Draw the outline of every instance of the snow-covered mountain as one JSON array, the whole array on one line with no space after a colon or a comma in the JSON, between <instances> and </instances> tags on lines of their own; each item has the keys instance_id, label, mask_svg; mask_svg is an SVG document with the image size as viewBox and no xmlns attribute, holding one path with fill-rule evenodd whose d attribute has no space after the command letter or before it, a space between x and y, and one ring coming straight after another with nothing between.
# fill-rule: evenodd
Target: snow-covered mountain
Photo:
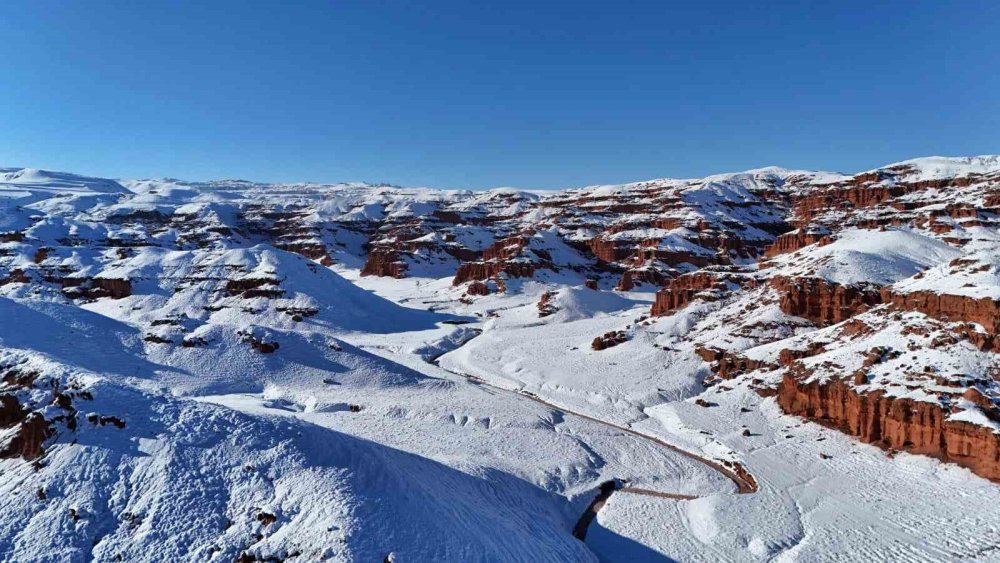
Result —
<instances>
[{"instance_id":1,"label":"snow-covered mountain","mask_svg":"<svg viewBox=\"0 0 1000 563\"><path fill-rule=\"evenodd\" d=\"M549 192L433 190L362 184L264 184L245 181L111 180L28 169L0 168L0 496L0 559L23 561L564 561L928 559L956 561L996 557L994 522L1000 511L1000 156L915 159L852 175L771 167L698 179L668 179Z\"/></svg>"}]
</instances>

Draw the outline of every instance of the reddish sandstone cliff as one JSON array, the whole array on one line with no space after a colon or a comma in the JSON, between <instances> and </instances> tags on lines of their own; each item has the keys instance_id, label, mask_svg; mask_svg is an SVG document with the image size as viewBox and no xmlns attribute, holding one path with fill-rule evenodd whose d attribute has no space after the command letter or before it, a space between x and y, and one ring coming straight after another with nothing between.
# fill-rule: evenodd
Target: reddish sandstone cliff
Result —
<instances>
[{"instance_id":1,"label":"reddish sandstone cliff","mask_svg":"<svg viewBox=\"0 0 1000 563\"><path fill-rule=\"evenodd\" d=\"M531 277L535 271L535 264L520 262L490 261L492 262L465 262L460 265L453 280L452 285L457 286L468 281L477 280L481 281L493 278L503 272L510 277Z\"/></svg>"},{"instance_id":2,"label":"reddish sandstone cliff","mask_svg":"<svg viewBox=\"0 0 1000 563\"><path fill-rule=\"evenodd\" d=\"M891 288L883 288L881 298L897 307L907 310L918 311L940 320L955 322L959 321L977 323L985 329L985 334L970 331L967 335L981 350L1000 350L1000 302L987 298L975 298L957 295L943 294L926 291L918 291L907 293L893 293Z\"/></svg>"},{"instance_id":3,"label":"reddish sandstone cliff","mask_svg":"<svg viewBox=\"0 0 1000 563\"><path fill-rule=\"evenodd\" d=\"M989 428L958 420L947 420L948 412L937 404L887 396L884 392L862 393L842 379L836 379L823 383L816 381L804 382L789 373L782 379L777 397L778 403L785 412L828 425L879 447L926 455L966 467L981 476L1000 482L1000 437ZM989 416L997 416L991 405Z\"/></svg>"},{"instance_id":4,"label":"reddish sandstone cliff","mask_svg":"<svg viewBox=\"0 0 1000 563\"><path fill-rule=\"evenodd\" d=\"M656 294L654 303L650 313L655 316L666 315L686 306L697 297L706 300L716 299L728 289L727 278L716 273L702 271L685 275L670 281L664 289L659 290Z\"/></svg>"},{"instance_id":5,"label":"reddish sandstone cliff","mask_svg":"<svg viewBox=\"0 0 1000 563\"><path fill-rule=\"evenodd\" d=\"M788 315L802 317L820 325L828 325L840 322L865 311L883 301L879 289L866 286L846 286L834 283L818 278L801 278L793 279L779 276L771 279L769 284L782 294L780 305L781 310Z\"/></svg>"},{"instance_id":6,"label":"reddish sandstone cliff","mask_svg":"<svg viewBox=\"0 0 1000 563\"><path fill-rule=\"evenodd\" d=\"M599 261L606 262L617 262L625 260L634 254L633 248L629 245L622 244L615 241L606 240L600 237L597 237L590 240L587 244L590 250Z\"/></svg>"},{"instance_id":7,"label":"reddish sandstone cliff","mask_svg":"<svg viewBox=\"0 0 1000 563\"><path fill-rule=\"evenodd\" d=\"M731 379L743 374L762 369L772 369L778 367L763 360L752 359L737 353L716 348L706 347L698 345L694 352L705 361L711 364L710 368L714 374L723 379Z\"/></svg>"},{"instance_id":8,"label":"reddish sandstone cliff","mask_svg":"<svg viewBox=\"0 0 1000 563\"><path fill-rule=\"evenodd\" d=\"M782 254L790 253L815 243L831 241L829 235L819 232L811 232L798 230L794 232L783 234L777 237L773 243L764 250L764 258L770 258Z\"/></svg>"},{"instance_id":9,"label":"reddish sandstone cliff","mask_svg":"<svg viewBox=\"0 0 1000 563\"><path fill-rule=\"evenodd\" d=\"M381 249L372 249L369 253L366 261L361 271L361 276L377 276L399 278L405 277L405 265L400 259L398 252L393 250Z\"/></svg>"}]
</instances>

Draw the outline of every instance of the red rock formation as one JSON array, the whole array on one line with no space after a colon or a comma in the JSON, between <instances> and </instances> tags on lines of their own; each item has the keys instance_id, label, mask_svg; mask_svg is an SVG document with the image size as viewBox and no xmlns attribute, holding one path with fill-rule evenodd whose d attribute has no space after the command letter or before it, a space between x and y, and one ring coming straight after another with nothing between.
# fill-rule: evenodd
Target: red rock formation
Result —
<instances>
[{"instance_id":1,"label":"red rock formation","mask_svg":"<svg viewBox=\"0 0 1000 563\"><path fill-rule=\"evenodd\" d=\"M773 369L777 366L761 360L755 360L737 353L715 348L700 346L695 347L695 353L705 361L710 363L712 372L723 379L732 379L740 375L761 369Z\"/></svg>"},{"instance_id":2,"label":"red rock formation","mask_svg":"<svg viewBox=\"0 0 1000 563\"><path fill-rule=\"evenodd\" d=\"M537 308L539 312L539 317L545 317L553 314L559 310L552 301L553 297L555 297L556 293L555 291L545 291L537 304Z\"/></svg>"},{"instance_id":3,"label":"red rock formation","mask_svg":"<svg viewBox=\"0 0 1000 563\"><path fill-rule=\"evenodd\" d=\"M592 343L592 350L599 351L616 346L628 340L627 334L623 331L612 331L605 334L594 339Z\"/></svg>"},{"instance_id":4,"label":"red rock formation","mask_svg":"<svg viewBox=\"0 0 1000 563\"><path fill-rule=\"evenodd\" d=\"M472 281L466 289L465 294L468 295L482 296L489 295L490 291L486 283L482 281Z\"/></svg>"},{"instance_id":5,"label":"red rock formation","mask_svg":"<svg viewBox=\"0 0 1000 563\"><path fill-rule=\"evenodd\" d=\"M779 350L779 364L782 366L790 366L794 361L816 355L824 352L826 349L824 345L819 343L811 343L810 347L806 350L786 349Z\"/></svg>"},{"instance_id":6,"label":"red rock formation","mask_svg":"<svg viewBox=\"0 0 1000 563\"><path fill-rule=\"evenodd\" d=\"M981 476L994 481L1000 481L1000 437L990 429L967 422L947 420L947 411L937 404L902 398L889 397L881 390L870 393L860 392L841 379L834 379L824 383L817 381L803 382L790 372L783 377L776 399L784 412L806 418L832 427L882 448L926 455L966 467Z\"/></svg>"},{"instance_id":7,"label":"red rock formation","mask_svg":"<svg viewBox=\"0 0 1000 563\"><path fill-rule=\"evenodd\" d=\"M16 431L0 444L0 459L19 457L29 460L38 459L44 452L42 445L55 431L51 426L40 414L30 412L24 408L13 395L0 395L0 429L7 429L17 427Z\"/></svg>"},{"instance_id":8,"label":"red rock formation","mask_svg":"<svg viewBox=\"0 0 1000 563\"><path fill-rule=\"evenodd\" d=\"M452 285L457 286L468 281L477 280L487 280L503 273L510 277L531 277L535 271L535 264L524 262L515 262L494 261L490 262L467 262L460 265L453 280Z\"/></svg>"},{"instance_id":9,"label":"red rock formation","mask_svg":"<svg viewBox=\"0 0 1000 563\"><path fill-rule=\"evenodd\" d=\"M333 264L329 257L325 245L318 241L295 241L293 242L276 242L274 247L287 251L299 254L313 260L319 261L325 265Z\"/></svg>"},{"instance_id":10,"label":"red rock formation","mask_svg":"<svg viewBox=\"0 0 1000 563\"><path fill-rule=\"evenodd\" d=\"M361 271L361 276L370 276L391 277L399 279L405 277L405 264L399 258L399 252L389 249L372 249L368 254L366 261Z\"/></svg>"},{"instance_id":11,"label":"red rock formation","mask_svg":"<svg viewBox=\"0 0 1000 563\"><path fill-rule=\"evenodd\" d=\"M782 294L780 305L781 310L788 315L802 317L822 326L838 323L865 311L882 302L882 297L878 289L862 286L846 286L834 283L818 278L799 278L795 279L779 276L771 279L769 284Z\"/></svg>"},{"instance_id":12,"label":"red rock formation","mask_svg":"<svg viewBox=\"0 0 1000 563\"><path fill-rule=\"evenodd\" d=\"M795 202L795 215L801 225L816 217L826 210L832 208L858 208L871 207L882 203L905 192L900 188L854 186L849 188L837 188L813 192Z\"/></svg>"},{"instance_id":13,"label":"red rock formation","mask_svg":"<svg viewBox=\"0 0 1000 563\"><path fill-rule=\"evenodd\" d=\"M628 291L632 290L635 286L632 276L632 272L630 270L626 270L623 274L615 288L615 290L620 291Z\"/></svg>"},{"instance_id":14,"label":"red rock formation","mask_svg":"<svg viewBox=\"0 0 1000 563\"><path fill-rule=\"evenodd\" d=\"M120 299L132 295L132 288L131 281L126 279L98 278L93 278L92 284L95 289L90 296L95 297L107 295L113 299Z\"/></svg>"},{"instance_id":15,"label":"red rock formation","mask_svg":"<svg viewBox=\"0 0 1000 563\"><path fill-rule=\"evenodd\" d=\"M0 445L0 459L20 457L26 460L34 460L44 455L43 443L56 432L47 421L38 413L31 413L21 422L17 432L4 443Z\"/></svg>"},{"instance_id":16,"label":"red rock formation","mask_svg":"<svg viewBox=\"0 0 1000 563\"><path fill-rule=\"evenodd\" d=\"M828 242L831 240L829 236L819 233L799 230L792 233L783 234L777 237L773 243L764 250L764 258L771 258L778 255L794 252L809 245L823 241Z\"/></svg>"},{"instance_id":17,"label":"red rock formation","mask_svg":"<svg viewBox=\"0 0 1000 563\"><path fill-rule=\"evenodd\" d=\"M517 257L528 244L528 240L529 233L510 237L497 241L488 247L483 252L482 259L485 261L492 261L496 260L501 261L511 260Z\"/></svg>"},{"instance_id":18,"label":"red rock formation","mask_svg":"<svg viewBox=\"0 0 1000 563\"><path fill-rule=\"evenodd\" d=\"M981 325L986 331L986 335L970 332L966 335L980 348L986 350L1000 349L1000 301L987 298L975 298L957 295L941 294L924 291L899 294L892 292L891 288L883 288L881 297L887 302L902 309L921 312L927 315L946 322L971 322Z\"/></svg>"},{"instance_id":19,"label":"red rock formation","mask_svg":"<svg viewBox=\"0 0 1000 563\"><path fill-rule=\"evenodd\" d=\"M624 273L629 275L631 284L630 289L635 286L643 283L652 285L656 287L662 287L666 285L671 278L654 268L638 268L629 270ZM625 278L623 274L623 277L619 284L619 288L625 290Z\"/></svg>"},{"instance_id":20,"label":"red rock formation","mask_svg":"<svg viewBox=\"0 0 1000 563\"><path fill-rule=\"evenodd\" d=\"M718 294L727 290L726 278L711 272L700 271L690 274L680 276L670 281L667 286L656 293L655 300L651 310L653 316L667 315L686 306L697 297L706 300L714 300Z\"/></svg>"},{"instance_id":21,"label":"red rock formation","mask_svg":"<svg viewBox=\"0 0 1000 563\"><path fill-rule=\"evenodd\" d=\"M896 200L902 195L931 189L960 189L982 181L985 177L973 174L963 177L907 182L903 176L913 170L902 167L897 169L888 169L876 172L858 175L846 181L815 189L807 190L804 195L793 197L795 222L798 226L803 227L822 215L833 212L832 217L844 218L844 214L859 209L884 206L895 212L860 220L856 218L849 219L855 225L863 225L867 228L876 228L880 226L911 224L922 219L909 212L924 206L928 202ZM978 209L975 213L965 203L952 211L934 212L959 218L979 218ZM895 180L889 185L871 185L891 178ZM935 228L941 233L949 229L942 225ZM991 201L987 198L986 207L991 207Z\"/></svg>"},{"instance_id":22,"label":"red rock formation","mask_svg":"<svg viewBox=\"0 0 1000 563\"><path fill-rule=\"evenodd\" d=\"M599 261L610 263L623 261L630 257L634 252L631 245L619 245L618 242L606 240L600 237L595 237L587 243L590 250Z\"/></svg>"},{"instance_id":23,"label":"red rock formation","mask_svg":"<svg viewBox=\"0 0 1000 563\"><path fill-rule=\"evenodd\" d=\"M497 293L506 293L507 289L506 283L503 277L498 276L493 278L493 282L497 285Z\"/></svg>"}]
</instances>

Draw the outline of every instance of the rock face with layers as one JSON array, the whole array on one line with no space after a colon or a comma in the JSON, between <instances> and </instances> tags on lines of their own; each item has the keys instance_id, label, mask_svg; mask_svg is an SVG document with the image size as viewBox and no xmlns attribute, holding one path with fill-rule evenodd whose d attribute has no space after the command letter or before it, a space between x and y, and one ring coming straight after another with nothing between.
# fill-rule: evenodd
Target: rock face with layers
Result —
<instances>
[{"instance_id":1,"label":"rock face with layers","mask_svg":"<svg viewBox=\"0 0 1000 563\"><path fill-rule=\"evenodd\" d=\"M651 313L668 316L696 301L711 305L693 311L728 311L722 318L736 320L731 326L712 326L705 343L696 343L695 353L708 363L715 380L746 377L765 397L773 394L784 412L816 421L892 451L903 450L962 465L989 479L1000 480L1000 391L996 388L1000 379L1000 261L995 250L1000 225L995 209L1000 181L1000 157L975 159L923 159L828 182L814 182L782 195L789 210L786 221L797 228L774 238L756 269L726 286L708 268L670 280L658 294ZM744 299L747 289L762 297L762 286L777 295L776 310L768 313L768 303ZM806 325L788 326L791 319L805 319Z\"/></svg>"},{"instance_id":2,"label":"rock face with layers","mask_svg":"<svg viewBox=\"0 0 1000 563\"><path fill-rule=\"evenodd\" d=\"M1000 483L1000 437L994 429L962 420L948 420L948 411L936 404L886 396L885 391L865 392L852 387L843 379L822 383L816 380L805 382L789 373L782 378L777 397L778 403L785 412L830 426L866 442L888 449L926 455L969 468L977 474ZM992 405L988 414L991 420L1000 420L1000 413Z\"/></svg>"},{"instance_id":3,"label":"rock face with layers","mask_svg":"<svg viewBox=\"0 0 1000 563\"><path fill-rule=\"evenodd\" d=\"M866 311L872 307L881 303L882 297L878 287L846 286L829 282L818 278L806 278L792 279L778 276L771 279L770 283L782 296L780 304L781 310L789 315L807 319L821 326L838 323Z\"/></svg>"},{"instance_id":4,"label":"rock face with layers","mask_svg":"<svg viewBox=\"0 0 1000 563\"><path fill-rule=\"evenodd\" d=\"M829 241L828 232L825 228L810 231L799 229L778 236L772 244L766 248L763 254L764 258L770 258L782 254L793 252L810 245Z\"/></svg>"},{"instance_id":5,"label":"rock face with layers","mask_svg":"<svg viewBox=\"0 0 1000 563\"><path fill-rule=\"evenodd\" d=\"M884 288L882 292L882 299L900 310L917 311L939 320L950 322L971 323L964 335L978 347L985 350L1000 351L1000 249L990 245L982 249L971 252L942 264L919 275Z\"/></svg>"},{"instance_id":6,"label":"rock face with layers","mask_svg":"<svg viewBox=\"0 0 1000 563\"><path fill-rule=\"evenodd\" d=\"M703 270L678 277L668 282L667 286L657 292L651 311L652 316L660 316L669 314L686 306L694 300L713 301L720 299L744 285L755 286L755 280L731 269L716 268Z\"/></svg>"},{"instance_id":7,"label":"rock face with layers","mask_svg":"<svg viewBox=\"0 0 1000 563\"><path fill-rule=\"evenodd\" d=\"M197 302L169 318L150 311L139 322L141 344L158 352L207 353L226 336L212 331L210 317L277 315L282 331L309 320L320 307L284 271L292 267L307 281L333 263L368 276L452 279L454 299L521 291L530 281L630 291L656 289L653 315L669 316L699 301L691 316L730 307L710 336L692 346L719 378L769 379L790 373L798 386L843 384L850 392L817 393L827 402L877 394L879 405L915 400L922 421L939 407L941 423L929 422L929 429L864 434L898 447L930 450L933 439L907 437L911 432L938 432L947 456L963 451L952 427L987 427L994 394L986 373L938 373L946 349L951 356L997 353L1000 301L997 260L976 253L1000 241L1000 158L912 160L851 176L770 168L690 180L659 180L540 193L513 190L439 191L364 184L258 184L241 181L189 183L170 180L121 182L74 178L74 190L51 199L44 176L18 183L19 172L3 172L18 203L9 208L0 235L0 295L43 295L48 299L82 305L113 298L140 307L146 298ZM855 344L867 351L887 344L876 339L899 324L909 331L895 353L931 352L898 365L898 377L873 365L863 369L838 356ZM295 354L297 343L275 335L244 342L264 362ZM803 397L781 399L789 411L822 418L841 410ZM34 452L39 424L31 421L22 440L14 450ZM616 331L595 338L591 346L604 349L629 337ZM886 407L878 428L890 428L900 407ZM552 315L554 300L540 302L539 315ZM986 400L962 393L977 385ZM813 361L829 361L820 378ZM847 417L849 432L864 432ZM989 357L962 365L990 365ZM986 448L985 442L968 442L972 450ZM774 380L775 390L793 385ZM16 414L4 403L5 418ZM957 393L939 390L947 382ZM900 390L924 395L906 398Z\"/></svg>"},{"instance_id":8,"label":"rock face with layers","mask_svg":"<svg viewBox=\"0 0 1000 563\"><path fill-rule=\"evenodd\" d=\"M919 291L901 294L893 293L890 287L883 291L883 299L902 310L918 311L939 319L951 321L962 321L977 324L986 331L978 333L974 328L969 334L970 340L977 343L978 348L992 350L1000 350L1000 301L988 297L977 298L960 295L953 295Z\"/></svg>"},{"instance_id":9,"label":"rock face with layers","mask_svg":"<svg viewBox=\"0 0 1000 563\"><path fill-rule=\"evenodd\" d=\"M467 262L460 265L451 284L457 286L470 281L481 281L493 278L501 274L505 274L510 277L516 278L525 277L531 277L535 271L535 267L532 263L496 261L492 262Z\"/></svg>"},{"instance_id":10,"label":"rock face with layers","mask_svg":"<svg viewBox=\"0 0 1000 563\"><path fill-rule=\"evenodd\" d=\"M825 424L888 450L926 455L961 465L988 479L1000 481L1000 385L995 354L988 347L976 346L965 322L952 322L897 303L879 306L844 322L802 337L794 349L782 349L778 356L781 378L777 385L777 403L787 413ZM764 361L757 352L756 361Z\"/></svg>"},{"instance_id":11,"label":"rock face with layers","mask_svg":"<svg viewBox=\"0 0 1000 563\"><path fill-rule=\"evenodd\" d=\"M373 249L369 253L366 261L361 271L361 276L372 276L401 278L405 277L405 263L401 261L398 253L394 250L378 249Z\"/></svg>"},{"instance_id":12,"label":"rock face with layers","mask_svg":"<svg viewBox=\"0 0 1000 563\"><path fill-rule=\"evenodd\" d=\"M770 369L776 367L765 361L749 358L736 353L716 348L709 348L697 345L694 352L705 361L710 363L713 374L723 379L731 379L739 375L763 369Z\"/></svg>"}]
</instances>

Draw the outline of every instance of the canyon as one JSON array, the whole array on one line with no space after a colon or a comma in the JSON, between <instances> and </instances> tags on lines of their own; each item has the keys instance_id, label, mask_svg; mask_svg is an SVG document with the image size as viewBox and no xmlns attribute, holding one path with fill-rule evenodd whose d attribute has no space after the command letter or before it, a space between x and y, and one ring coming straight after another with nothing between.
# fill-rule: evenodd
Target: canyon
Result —
<instances>
[{"instance_id":1,"label":"canyon","mask_svg":"<svg viewBox=\"0 0 1000 563\"><path fill-rule=\"evenodd\" d=\"M245 181L111 180L30 169L0 169L0 493L12 507L0 520L0 552L12 560L42 553L125 560L162 547L180 559L256 560L440 559L594 560L626 542L652 543L650 529L668 529L676 543L657 546L665 556L696 560L710 550L724 560L770 560L785 552L811 558L847 533L884 558L903 556L892 538L920 528L920 555L961 561L969 555L955 546L961 526L940 522L931 529L904 522L903 498L926 520L943 504L949 518L976 532L975 549L987 549L989 516L967 522L952 492L986 516L1000 501L1000 157L919 158L855 174L766 168L694 179L667 179L551 191L429 189L366 184L268 184ZM810 513L841 522L847 531L812 523ZM192 538L182 546L172 540L182 528ZM184 507L173 508L176 495L191 495ZM854 498L866 516L837 498Z\"/></svg>"}]
</instances>

